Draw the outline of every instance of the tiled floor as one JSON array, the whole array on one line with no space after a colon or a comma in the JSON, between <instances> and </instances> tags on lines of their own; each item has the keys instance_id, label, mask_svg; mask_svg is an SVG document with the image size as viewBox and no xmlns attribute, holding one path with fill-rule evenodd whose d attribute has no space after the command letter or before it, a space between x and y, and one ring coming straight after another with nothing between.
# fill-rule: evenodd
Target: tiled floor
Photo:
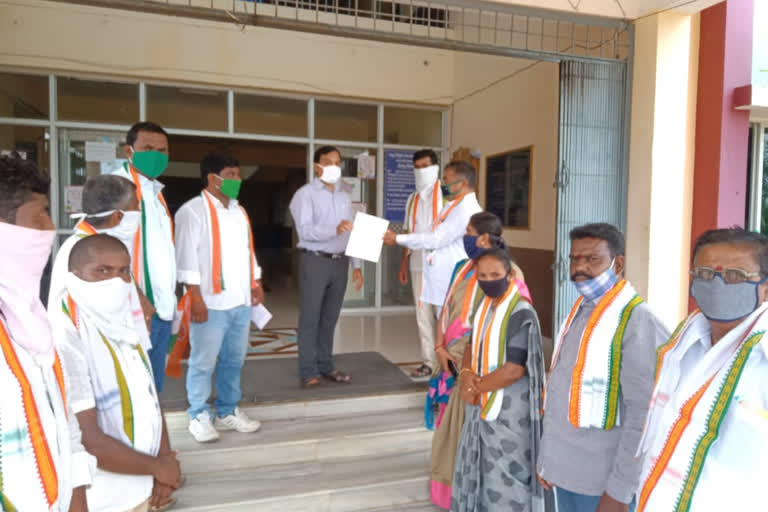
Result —
<instances>
[{"instance_id":1,"label":"tiled floor","mask_svg":"<svg viewBox=\"0 0 768 512\"><path fill-rule=\"evenodd\" d=\"M337 325L334 353L346 353L375 351L380 353L390 361L397 364L418 363L421 359L421 352L414 312L396 313L381 312L376 314L342 314ZM298 291L288 286L274 286L266 299L266 306L273 313L273 318L267 328L271 329L294 329L298 323ZM552 350L552 339L544 338L546 360L548 361ZM292 353L290 349L283 353Z\"/></svg>"}]
</instances>

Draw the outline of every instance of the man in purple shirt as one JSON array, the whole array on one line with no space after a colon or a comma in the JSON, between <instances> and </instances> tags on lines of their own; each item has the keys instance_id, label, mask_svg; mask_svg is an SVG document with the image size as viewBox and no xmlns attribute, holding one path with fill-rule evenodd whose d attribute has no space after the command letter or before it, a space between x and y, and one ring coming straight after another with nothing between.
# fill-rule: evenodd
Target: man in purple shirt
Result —
<instances>
[{"instance_id":1,"label":"man in purple shirt","mask_svg":"<svg viewBox=\"0 0 768 512\"><path fill-rule=\"evenodd\" d=\"M332 357L334 332L341 309L347 285L349 259L344 254L352 227L351 198L338 186L341 175L341 153L336 147L326 146L318 149L314 155L314 171L316 179L300 188L291 200L290 209L299 238L298 247L300 251L299 279L300 283L300 310L298 331L299 373L303 388L310 388L319 385L322 377L338 383L350 383L350 376L334 368ZM357 290L362 289L363 279L359 260L351 260L354 268L353 279Z\"/></svg>"}]
</instances>

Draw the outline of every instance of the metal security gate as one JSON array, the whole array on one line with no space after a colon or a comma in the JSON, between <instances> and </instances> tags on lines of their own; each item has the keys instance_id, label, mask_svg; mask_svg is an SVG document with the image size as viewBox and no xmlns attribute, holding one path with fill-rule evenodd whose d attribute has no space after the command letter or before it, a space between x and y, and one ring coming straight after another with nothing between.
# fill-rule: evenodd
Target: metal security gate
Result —
<instances>
[{"instance_id":1,"label":"metal security gate","mask_svg":"<svg viewBox=\"0 0 768 512\"><path fill-rule=\"evenodd\" d=\"M578 295L570 280L569 271L570 229L589 222L605 222L613 224L624 230L626 222L628 135L627 121L628 113L627 72L628 64L624 62L609 63L605 62L563 61L560 65L560 159L557 182L557 228L554 273L555 296L554 315L554 334L565 318Z\"/></svg>"}]
</instances>

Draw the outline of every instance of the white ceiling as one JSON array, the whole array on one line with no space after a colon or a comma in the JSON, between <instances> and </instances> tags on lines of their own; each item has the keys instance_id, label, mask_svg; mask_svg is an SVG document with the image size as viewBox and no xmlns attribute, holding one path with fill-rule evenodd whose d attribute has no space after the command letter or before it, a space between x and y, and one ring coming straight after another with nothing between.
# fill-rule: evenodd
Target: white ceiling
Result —
<instances>
[{"instance_id":1,"label":"white ceiling","mask_svg":"<svg viewBox=\"0 0 768 512\"><path fill-rule=\"evenodd\" d=\"M604 16L615 18L624 18L635 19L662 10L673 9L690 14L700 11L724 0L491 0L496 2L555 10L574 12L585 14Z\"/></svg>"}]
</instances>

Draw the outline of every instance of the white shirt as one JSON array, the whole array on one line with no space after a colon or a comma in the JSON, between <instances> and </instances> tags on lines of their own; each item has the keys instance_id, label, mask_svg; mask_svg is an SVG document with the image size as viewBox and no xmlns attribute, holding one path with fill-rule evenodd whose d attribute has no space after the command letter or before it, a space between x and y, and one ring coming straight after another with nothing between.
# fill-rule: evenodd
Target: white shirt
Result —
<instances>
[{"instance_id":1,"label":"white shirt","mask_svg":"<svg viewBox=\"0 0 768 512\"><path fill-rule=\"evenodd\" d=\"M768 471L768 337L764 337L758 346L754 347L747 361L715 440L709 449L692 500L690 510L697 512L720 512L724 510L760 510L764 509L765 495L764 487ZM680 391L689 387L688 378L705 359L712 346L710 329L701 329L695 335L700 337L676 360L665 361L662 372L679 372L680 378L659 420L647 426L648 432L656 433L647 457L660 453L666 439L666 434L677 418L681 407ZM675 503L665 503L663 508L648 509L648 512L663 512L674 510ZM646 469L652 460L646 459L645 464Z\"/></svg>"},{"instance_id":2,"label":"white shirt","mask_svg":"<svg viewBox=\"0 0 768 512\"><path fill-rule=\"evenodd\" d=\"M211 235L207 211L208 206L201 196L197 196L183 205L176 214L176 233L178 277L179 282L192 285L200 285L203 298L207 308L215 310L226 310L251 304L251 258L248 220L235 199L230 201L226 208L217 198L205 192L216 209L219 223L221 247L222 273L224 288L220 294L213 294L212 279ZM254 279L261 279L261 269L254 257Z\"/></svg>"},{"instance_id":3,"label":"white shirt","mask_svg":"<svg viewBox=\"0 0 768 512\"><path fill-rule=\"evenodd\" d=\"M472 215L483 210L477 200L476 194L473 192L463 197L460 201L436 228L427 232L396 235L397 243L413 250L425 249L426 253L424 258L423 281L421 300L427 303L442 306L448 289L455 265L460 261L467 258L463 243L463 238ZM453 206L455 200L447 203L442 210L441 214Z\"/></svg>"},{"instance_id":4,"label":"white shirt","mask_svg":"<svg viewBox=\"0 0 768 512\"><path fill-rule=\"evenodd\" d=\"M162 416L151 371L145 364L136 348L126 344L108 341L124 375L129 395L134 424L134 446L151 446L147 453L154 456L158 453L162 431ZM119 440L122 433L109 431L109 422L104 420L104 413L97 405L93 385L98 376L93 374L89 368L89 360L93 358L88 346L74 326L69 316L59 309L51 315L55 342L65 366L69 385L67 391L74 414L95 408L99 419L99 426L105 434ZM135 508L151 496L153 485L153 475L127 475L113 473L97 468L90 488L86 492L90 512L123 512ZM113 361L101 361L96 363L113 367Z\"/></svg>"},{"instance_id":5,"label":"white shirt","mask_svg":"<svg viewBox=\"0 0 768 512\"><path fill-rule=\"evenodd\" d=\"M38 365L33 356L13 340L13 333L8 332L19 363L28 381L58 479L58 498L51 510L62 512L68 512L73 489L91 484L91 474L96 465L95 459L86 452L81 442L81 433L75 414L70 408L67 415L64 410L69 406L64 404L56 377L52 367L44 368ZM0 450L0 470L2 474L2 489L5 496L19 511L48 510L47 505L33 449L29 439L27 417L22 401L21 387L7 360L0 350L0 387L3 391L3 398L0 402L0 434L3 440ZM69 385L65 380L65 390Z\"/></svg>"},{"instance_id":6,"label":"white shirt","mask_svg":"<svg viewBox=\"0 0 768 512\"><path fill-rule=\"evenodd\" d=\"M151 180L142 175L138 174L146 222L146 248L148 256L148 271L152 286L152 293L157 314L162 320L173 321L177 301L175 296L176 276L175 250L172 235L172 227L171 220L165 207L158 197L165 186L156 180ZM132 181L131 175L124 167L114 172L113 174ZM138 286L149 296L142 281Z\"/></svg>"},{"instance_id":7,"label":"white shirt","mask_svg":"<svg viewBox=\"0 0 768 512\"><path fill-rule=\"evenodd\" d=\"M410 204L412 200L415 201L413 207L417 207L415 223L413 230L409 233L427 233L431 231L434 220L433 213L433 200L434 186L431 186L420 192L413 192L409 197L406 204ZM424 265L425 251L421 249L410 250L410 255L409 262L411 271L416 272L422 272ZM410 226L411 218L405 219L405 226ZM443 205L438 205L438 213L441 209Z\"/></svg>"}]
</instances>

